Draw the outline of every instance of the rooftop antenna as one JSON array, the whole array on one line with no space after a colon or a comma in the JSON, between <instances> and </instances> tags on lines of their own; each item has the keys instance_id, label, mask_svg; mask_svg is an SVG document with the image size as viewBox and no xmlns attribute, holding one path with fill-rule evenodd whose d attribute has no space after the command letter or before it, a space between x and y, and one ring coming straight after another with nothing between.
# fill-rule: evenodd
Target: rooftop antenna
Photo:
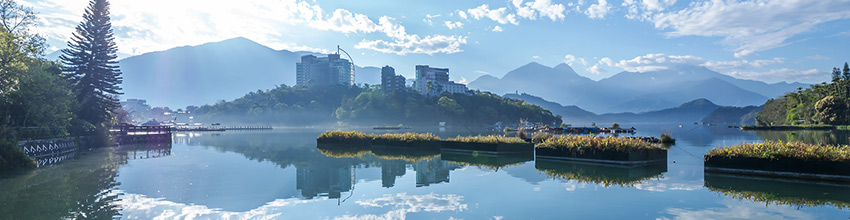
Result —
<instances>
[{"instance_id":1,"label":"rooftop antenna","mask_svg":"<svg viewBox=\"0 0 850 220\"><path fill-rule=\"evenodd\" d=\"M352 57L344 50L338 45L337 48L338 49L337 54L341 54L340 51L346 54L348 58L351 63L350 67L351 77L350 85L354 85L355 75L355 65Z\"/></svg>"}]
</instances>

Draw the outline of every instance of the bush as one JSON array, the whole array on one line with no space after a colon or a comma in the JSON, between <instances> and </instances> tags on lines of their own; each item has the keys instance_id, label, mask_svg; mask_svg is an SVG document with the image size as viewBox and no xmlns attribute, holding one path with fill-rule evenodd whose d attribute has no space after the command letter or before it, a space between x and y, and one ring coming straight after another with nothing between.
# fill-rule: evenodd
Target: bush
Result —
<instances>
[{"instance_id":1,"label":"bush","mask_svg":"<svg viewBox=\"0 0 850 220\"><path fill-rule=\"evenodd\" d=\"M663 134L661 134L659 142L663 144L675 144L676 139L672 138L673 137L669 134L665 133Z\"/></svg>"},{"instance_id":2,"label":"bush","mask_svg":"<svg viewBox=\"0 0 850 220\"><path fill-rule=\"evenodd\" d=\"M536 132L532 137L532 142L535 143L540 143L544 141L553 137L555 136L551 133L545 132Z\"/></svg>"},{"instance_id":3,"label":"bush","mask_svg":"<svg viewBox=\"0 0 850 220\"><path fill-rule=\"evenodd\" d=\"M517 132L517 138L523 139L524 140L528 140L527 135L524 129L519 129Z\"/></svg>"},{"instance_id":4,"label":"bush","mask_svg":"<svg viewBox=\"0 0 850 220\"><path fill-rule=\"evenodd\" d=\"M0 128L0 138L0 170L9 170L25 168L33 168L38 167L36 163L33 159L26 155L22 148L19 147L16 140L12 138L8 131L2 128Z\"/></svg>"}]
</instances>

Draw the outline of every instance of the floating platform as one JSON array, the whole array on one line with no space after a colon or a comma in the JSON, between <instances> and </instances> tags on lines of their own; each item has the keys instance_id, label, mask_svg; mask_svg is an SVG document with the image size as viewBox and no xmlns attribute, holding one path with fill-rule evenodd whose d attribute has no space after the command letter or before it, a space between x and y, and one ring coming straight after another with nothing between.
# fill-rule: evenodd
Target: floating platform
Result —
<instances>
[{"instance_id":1,"label":"floating platform","mask_svg":"<svg viewBox=\"0 0 850 220\"><path fill-rule=\"evenodd\" d=\"M536 150L536 158L539 159L588 162L605 164L626 165L641 165L655 163L666 163L667 159L667 150L661 149L645 149L621 151L612 150L590 149L583 149L583 150L563 148L552 148L538 147Z\"/></svg>"},{"instance_id":2,"label":"floating platform","mask_svg":"<svg viewBox=\"0 0 850 220\"><path fill-rule=\"evenodd\" d=\"M803 179L821 181L829 181L850 183L850 163L837 161L817 161L787 158L779 159L750 158L744 157L705 156L704 168L705 172L718 173L724 173L755 176L776 177Z\"/></svg>"}]
</instances>

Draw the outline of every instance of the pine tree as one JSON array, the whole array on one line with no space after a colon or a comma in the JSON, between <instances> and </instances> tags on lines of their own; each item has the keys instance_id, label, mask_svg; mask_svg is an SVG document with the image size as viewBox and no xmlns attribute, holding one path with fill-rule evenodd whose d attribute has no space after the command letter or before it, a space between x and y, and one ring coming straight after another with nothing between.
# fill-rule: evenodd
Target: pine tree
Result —
<instances>
[{"instance_id":1,"label":"pine tree","mask_svg":"<svg viewBox=\"0 0 850 220\"><path fill-rule=\"evenodd\" d=\"M121 94L119 85L123 82L117 60L117 47L115 43L109 14L109 3L105 0L91 0L83 16L83 20L76 28L67 49L63 49L60 58L63 65L63 72L71 81L79 103L76 113L80 118L98 126L106 126L112 117L112 112L120 107L116 96Z\"/></svg>"}]
</instances>

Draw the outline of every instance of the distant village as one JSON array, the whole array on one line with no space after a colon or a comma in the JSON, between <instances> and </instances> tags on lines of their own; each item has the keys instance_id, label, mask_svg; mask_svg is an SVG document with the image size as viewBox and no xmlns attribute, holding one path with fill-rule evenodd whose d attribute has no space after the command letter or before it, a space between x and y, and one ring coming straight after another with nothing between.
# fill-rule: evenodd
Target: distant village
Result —
<instances>
[{"instance_id":1,"label":"distant village","mask_svg":"<svg viewBox=\"0 0 850 220\"><path fill-rule=\"evenodd\" d=\"M445 92L454 93L471 93L466 85L449 80L449 68L439 68L426 65L415 65L415 78L411 86L407 84L407 80L404 76L396 74L395 68L387 65L381 68L381 90L386 93L390 93L404 90L413 91L428 96L435 96ZM348 59L342 58L340 52L329 54L325 57L318 57L314 55L303 55L300 61L296 61L296 86L311 87L333 86L334 85L355 86L355 65ZM192 113L199 106L188 106L184 109L173 110L167 107L151 107L144 99L127 99L120 104L131 117L133 123L145 125L191 125L200 126L200 123L194 123Z\"/></svg>"}]
</instances>

